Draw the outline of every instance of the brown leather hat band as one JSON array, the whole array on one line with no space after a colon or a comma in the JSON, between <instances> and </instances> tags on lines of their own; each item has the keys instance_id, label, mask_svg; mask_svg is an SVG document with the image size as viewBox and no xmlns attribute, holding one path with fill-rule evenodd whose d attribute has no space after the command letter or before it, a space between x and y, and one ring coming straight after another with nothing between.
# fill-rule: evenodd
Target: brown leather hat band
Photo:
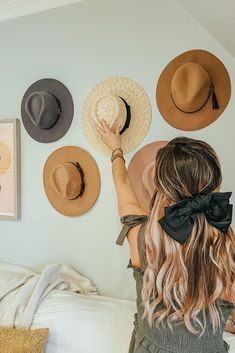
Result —
<instances>
[{"instance_id":1,"label":"brown leather hat band","mask_svg":"<svg viewBox=\"0 0 235 353\"><path fill-rule=\"evenodd\" d=\"M84 174L83 170L79 163L77 161L76 163L70 162L71 164L75 165L78 170L79 173L81 178L81 184L80 193L74 198L70 200L75 200L80 197L82 197L83 194L85 190L85 187Z\"/></svg>"}]
</instances>

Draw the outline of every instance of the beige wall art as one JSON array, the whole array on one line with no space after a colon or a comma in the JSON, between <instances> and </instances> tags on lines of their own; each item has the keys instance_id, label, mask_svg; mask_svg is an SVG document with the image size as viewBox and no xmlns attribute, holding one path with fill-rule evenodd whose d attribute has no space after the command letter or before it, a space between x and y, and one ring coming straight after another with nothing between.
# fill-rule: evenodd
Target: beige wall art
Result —
<instances>
[{"instance_id":1,"label":"beige wall art","mask_svg":"<svg viewBox=\"0 0 235 353\"><path fill-rule=\"evenodd\" d=\"M5 119L0 121L0 219L18 220L20 214L20 154L19 119Z\"/></svg>"}]
</instances>

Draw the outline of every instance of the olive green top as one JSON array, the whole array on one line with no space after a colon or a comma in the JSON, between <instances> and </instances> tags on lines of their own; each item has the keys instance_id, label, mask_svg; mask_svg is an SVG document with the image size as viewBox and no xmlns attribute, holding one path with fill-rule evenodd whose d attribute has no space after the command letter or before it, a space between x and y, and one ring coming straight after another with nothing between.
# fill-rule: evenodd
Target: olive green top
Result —
<instances>
[{"instance_id":1,"label":"olive green top","mask_svg":"<svg viewBox=\"0 0 235 353\"><path fill-rule=\"evenodd\" d=\"M207 324L205 331L200 337L192 334L186 327L184 323L174 325L172 330L167 326L163 327L162 325L158 328L154 326L151 329L146 319L141 319L144 309L142 303L141 293L143 284L143 278L144 272L147 266L147 262L145 252L145 227L148 220L147 216L128 215L120 218L124 226L117 240L117 244L122 245L126 235L132 226L141 224L137 239L138 249L140 260L140 268L134 268L130 260L127 268L133 268L133 275L136 282L137 302L137 312L134 316L134 328L129 348L129 353L142 353L146 352L157 353L168 353L172 352L177 353L225 353L229 351L229 345L223 339L223 333L225 325L233 307L232 303L219 299L217 301L218 308L220 309L221 323L221 328L214 333L208 312L206 312ZM197 316L202 319L202 312ZM158 305L159 308L163 305Z\"/></svg>"}]
</instances>

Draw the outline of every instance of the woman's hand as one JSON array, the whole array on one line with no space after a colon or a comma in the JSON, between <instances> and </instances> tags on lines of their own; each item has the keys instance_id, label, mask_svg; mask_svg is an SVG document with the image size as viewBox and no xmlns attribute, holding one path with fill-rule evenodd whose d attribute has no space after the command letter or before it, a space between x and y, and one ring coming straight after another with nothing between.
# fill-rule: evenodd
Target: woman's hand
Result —
<instances>
[{"instance_id":1,"label":"woman's hand","mask_svg":"<svg viewBox=\"0 0 235 353\"><path fill-rule=\"evenodd\" d=\"M112 151L118 148L121 148L121 138L119 132L119 127L117 127L115 132L112 132L104 119L98 124L97 122L96 125L97 129L101 136L101 138L108 148L109 147Z\"/></svg>"}]
</instances>

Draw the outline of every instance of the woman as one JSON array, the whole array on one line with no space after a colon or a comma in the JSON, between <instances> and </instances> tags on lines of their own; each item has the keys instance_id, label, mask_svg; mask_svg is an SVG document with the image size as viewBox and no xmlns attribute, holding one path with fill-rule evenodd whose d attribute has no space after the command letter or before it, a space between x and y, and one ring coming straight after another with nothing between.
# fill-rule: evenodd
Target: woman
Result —
<instances>
[{"instance_id":1,"label":"woman","mask_svg":"<svg viewBox=\"0 0 235 353\"><path fill-rule=\"evenodd\" d=\"M232 310L235 297L234 291L235 271L235 245L234 234L230 226L232 215L232 207L229 203L230 193L219 193L222 178L219 161L213 149L205 142L187 138L175 138L159 151L156 157L155 176L155 193L151 203L150 216L146 215L138 201L127 174L121 147L121 142L118 129L114 134L109 128L103 120L97 128L104 142L112 151L112 167L118 202L118 207L122 222L126 225L120 235L117 243L121 244L126 234L130 249L130 260L129 267L133 268L137 292L137 308L138 312L135 316L135 327L128 352L141 353L149 352L156 353L219 353L228 352L230 346L222 340L225 324Z\"/></svg>"}]
</instances>

